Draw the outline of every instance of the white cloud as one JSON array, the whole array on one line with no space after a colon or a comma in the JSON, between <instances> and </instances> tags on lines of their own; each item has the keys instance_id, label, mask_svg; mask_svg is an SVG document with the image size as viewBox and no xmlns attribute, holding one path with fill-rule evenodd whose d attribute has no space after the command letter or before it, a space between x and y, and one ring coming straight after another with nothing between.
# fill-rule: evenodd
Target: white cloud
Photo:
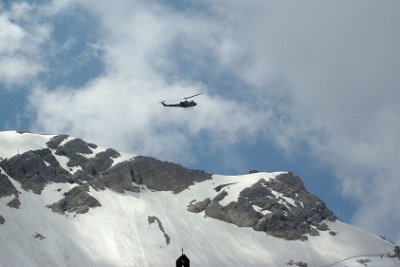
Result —
<instances>
[{"instance_id":1,"label":"white cloud","mask_svg":"<svg viewBox=\"0 0 400 267\"><path fill-rule=\"evenodd\" d=\"M49 72L48 65L48 61L58 53L72 44L73 39L68 39L65 44L57 44L51 39L53 30L50 20L59 15L60 12L65 12L76 5L75 0L54 0L43 5L36 3L30 3L17 1L13 2L6 6L0 3L0 83L4 89L11 90L21 87L26 87L31 88L32 84L40 82L38 79L39 74Z\"/></svg>"},{"instance_id":2,"label":"white cloud","mask_svg":"<svg viewBox=\"0 0 400 267\"><path fill-rule=\"evenodd\" d=\"M395 1L378 2L372 1L334 1L278 2L270 3L259 1L245 7L238 1L219 1L215 9L238 29L235 38L238 43L239 52L247 54L242 65L230 64L231 68L243 78L256 87L266 95L286 97L289 108L285 110L289 118L287 127L292 130L276 132L278 142L287 149L296 145L298 141L304 140L310 144L314 155L334 167L337 171L344 194L359 201L359 208L354 218L355 222L376 232L398 234L398 229L389 226L399 225L398 208L396 204L400 198L393 193L400 190L398 171L400 125L397 116L400 112L400 106L397 102L400 97L399 84L400 54L398 50L400 39L397 30L400 20L395 11L399 8L399 3ZM281 85L274 88L274 84Z\"/></svg>"},{"instance_id":3,"label":"white cloud","mask_svg":"<svg viewBox=\"0 0 400 267\"><path fill-rule=\"evenodd\" d=\"M16 25L9 21L9 20L6 16L2 15L0 17L1 39L0 46L0 50L4 53L8 53L12 52L16 50L20 47L20 43L21 39L23 39L25 35L25 32L17 25Z\"/></svg>"},{"instance_id":4,"label":"white cloud","mask_svg":"<svg viewBox=\"0 0 400 267\"><path fill-rule=\"evenodd\" d=\"M26 84L31 78L37 74L38 70L40 70L40 66L36 65L25 58L2 56L0 62L0 79L5 85L9 86L12 84Z\"/></svg>"},{"instance_id":5,"label":"white cloud","mask_svg":"<svg viewBox=\"0 0 400 267\"><path fill-rule=\"evenodd\" d=\"M301 2L263 1L209 1L210 12L197 15L163 7L158 2L122 1L85 1L82 5L99 18L101 38L95 46L102 51L106 72L81 88L35 89L31 97L32 106L37 114L36 129L57 132L65 132L118 148L170 159L191 158L190 142L205 132L216 142L208 146L212 149L223 149L232 144L257 136L272 139L287 152L297 148L303 143L308 144L315 158L335 168L344 194L357 200L360 205L353 221L376 232L397 235L399 231L390 226L400 224L400 218L390 212L397 209L398 198L394 192L399 191L398 170L400 125L397 116L400 112L398 104L400 77L397 73L400 68L398 48L400 44L397 29L400 21L396 13L398 3L394 1L377 2L371 1L305 1ZM254 101L229 100L207 92L222 90L208 87L183 75L174 75L180 70L179 61L187 57L195 70L211 66L216 67L215 72L225 71L248 85L246 94ZM192 110L163 109L158 101L193 94L201 91L206 93L197 100L202 104Z\"/></svg>"},{"instance_id":6,"label":"white cloud","mask_svg":"<svg viewBox=\"0 0 400 267\"><path fill-rule=\"evenodd\" d=\"M173 73L178 68L175 57L179 56L179 52L174 51L175 47L182 45L194 56L204 53L218 53L219 44L223 39L221 27L211 20L179 14L172 10L165 10L156 5L144 5L140 2L114 2L111 9L109 1L96 1L95 3L85 2L86 7L99 16L103 31L102 38L96 46L102 50L106 72L78 90L69 88L59 88L55 90L36 89L31 97L32 106L37 113L36 129L54 132L66 132L124 150L153 155L171 160L188 161L193 159L190 142L203 131L215 137L215 142L212 146L218 149L225 149L227 144L236 143L240 135L254 132L257 127L256 120L260 119L259 114L244 107L237 103L220 98L207 96L207 88L200 83L186 79L173 79L165 73ZM190 95L198 92L204 92L199 98L201 104L193 110L164 109L158 102L168 100Z\"/></svg>"},{"instance_id":7,"label":"white cloud","mask_svg":"<svg viewBox=\"0 0 400 267\"><path fill-rule=\"evenodd\" d=\"M40 50L40 46L48 39L50 30L45 24L40 24L36 21L30 20L33 7L25 3L14 3L11 7L0 14L0 81L6 89L10 89L17 85L25 85L32 81L40 72L44 71L44 66L41 62ZM24 22L29 21L29 23Z\"/></svg>"},{"instance_id":8,"label":"white cloud","mask_svg":"<svg viewBox=\"0 0 400 267\"><path fill-rule=\"evenodd\" d=\"M186 91L196 92L205 90L200 86L175 83L170 85L161 80L140 80L136 79L128 80L125 76L111 75L98 78L80 90L59 89L54 91L47 91L43 89L36 89L31 97L31 102L37 113L37 126L41 130L60 133L65 132L117 148L121 150L130 151L141 154L152 155L172 160L189 161L193 159L190 142L202 131L209 131L215 138L215 146L219 143L235 143L241 131L248 131L253 125L256 114L243 114L235 110L236 104L222 101L204 95L198 100L202 105L193 110L186 110L166 109L159 104L160 96L168 94L179 95Z\"/></svg>"}]
</instances>

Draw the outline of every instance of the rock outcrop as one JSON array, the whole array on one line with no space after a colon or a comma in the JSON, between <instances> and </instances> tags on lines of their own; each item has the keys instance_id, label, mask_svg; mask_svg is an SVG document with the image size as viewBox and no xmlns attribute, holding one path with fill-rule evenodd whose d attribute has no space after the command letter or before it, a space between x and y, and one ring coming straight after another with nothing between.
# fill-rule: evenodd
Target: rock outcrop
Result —
<instances>
[{"instance_id":1,"label":"rock outcrop","mask_svg":"<svg viewBox=\"0 0 400 267\"><path fill-rule=\"evenodd\" d=\"M6 175L2 174L0 170L0 197L10 196L14 194L15 195L18 193L16 189Z\"/></svg>"},{"instance_id":2,"label":"rock outcrop","mask_svg":"<svg viewBox=\"0 0 400 267\"><path fill-rule=\"evenodd\" d=\"M28 151L0 161L0 167L11 177L21 183L21 187L25 190L29 190L39 195L47 184L53 182L90 186L97 190L104 190L108 188L120 193L125 191L140 192L142 186L151 190L180 192L196 182L211 179L211 175L202 171L186 169L180 165L155 159L150 157L138 156L130 160L121 162L114 165L114 160L122 155L116 150L109 148L95 154L92 150L98 147L94 144L88 143L78 138L72 139L67 135L58 135L48 140L46 148ZM55 212L62 213L68 212L86 213L88 209L100 205L87 193L88 187L77 187L66 194L64 199L48 206ZM11 207L19 208L20 204L18 192L5 174L0 173L0 197L15 195L14 199L7 204ZM66 166L60 166L60 158L65 162Z\"/></svg>"},{"instance_id":3,"label":"rock outcrop","mask_svg":"<svg viewBox=\"0 0 400 267\"><path fill-rule=\"evenodd\" d=\"M150 157L138 156L133 159L135 160L129 162L132 172L133 181L139 184L143 184L147 186L147 188L158 191L172 191L175 193L179 193L195 183L207 180L212 179L211 174L198 170L193 170L185 168L180 165L155 159Z\"/></svg>"},{"instance_id":4,"label":"rock outcrop","mask_svg":"<svg viewBox=\"0 0 400 267\"><path fill-rule=\"evenodd\" d=\"M23 189L28 190L32 190L35 194L40 194L44 187L49 182L66 182L71 176L68 172L61 167L49 149L45 148L40 150L26 152L20 155L17 155L9 159L6 159L0 162L0 165L9 176L21 183Z\"/></svg>"},{"instance_id":5,"label":"rock outcrop","mask_svg":"<svg viewBox=\"0 0 400 267\"><path fill-rule=\"evenodd\" d=\"M47 206L49 208L54 212L62 214L69 213L83 214L88 212L89 208L100 207L101 205L99 201L93 197L88 193L88 186L76 186L66 193L64 194L64 198L57 202Z\"/></svg>"},{"instance_id":6,"label":"rock outcrop","mask_svg":"<svg viewBox=\"0 0 400 267\"><path fill-rule=\"evenodd\" d=\"M299 239L306 240L308 235L319 235L319 231L326 231L330 228L323 222L326 220L332 221L337 220L335 216L318 197L311 195L305 188L300 178L290 173L284 173L271 180L260 179L257 183L241 191L237 201L233 201L226 205L222 205L219 203L228 193L222 190L225 185L216 186L215 191L220 192L212 201L208 198L202 201L193 201L188 205L188 210L192 212L200 212L204 211L206 216L221 220L238 225L240 227L251 227L255 230L265 232L273 236L293 240Z\"/></svg>"},{"instance_id":7,"label":"rock outcrop","mask_svg":"<svg viewBox=\"0 0 400 267\"><path fill-rule=\"evenodd\" d=\"M6 175L2 174L0 170L0 198L14 195L14 198L10 201L6 205L12 208L17 208L17 210L20 206L19 193L17 190Z\"/></svg>"},{"instance_id":8,"label":"rock outcrop","mask_svg":"<svg viewBox=\"0 0 400 267\"><path fill-rule=\"evenodd\" d=\"M43 148L24 152L13 157L0 160L0 190L0 197L15 196L7 205L13 208L19 208L21 204L18 191L14 186L9 177L19 182L23 190L30 190L36 194L41 194L46 185L53 182L74 184L73 188L64 194L64 198L47 206L54 212L62 214L68 213L83 214L88 212L91 208L100 207L101 203L90 194L90 188L97 190L103 190L107 188L119 193L127 191L139 193L144 188L156 191L171 191L178 194L193 184L212 179L212 175L203 171L187 169L178 164L162 161L149 157L137 156L128 160L115 162L122 154L113 149L100 149L94 144L88 143L78 138L72 138L67 135L59 135L51 138ZM190 212L198 213L203 211L206 216L234 224L240 227L251 227L255 230L265 232L273 236L293 240L305 240L310 236L319 235L319 231L330 231L329 227L323 222L336 220L335 216L318 197L312 195L305 188L300 178L290 173L283 173L272 179L261 179L241 191L237 199L226 204L221 204L228 194L227 189L232 183L217 184L214 190L217 194L197 201L190 202L187 208ZM152 222L156 221L162 224L154 218L150 218ZM249 175L260 175L260 173L254 173Z\"/></svg>"}]
</instances>

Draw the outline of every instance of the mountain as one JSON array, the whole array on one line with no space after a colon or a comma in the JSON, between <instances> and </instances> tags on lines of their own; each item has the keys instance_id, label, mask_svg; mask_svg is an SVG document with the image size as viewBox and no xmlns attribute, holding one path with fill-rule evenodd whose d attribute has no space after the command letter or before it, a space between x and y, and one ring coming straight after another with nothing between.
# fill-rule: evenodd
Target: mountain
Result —
<instances>
[{"instance_id":1,"label":"mountain","mask_svg":"<svg viewBox=\"0 0 400 267\"><path fill-rule=\"evenodd\" d=\"M387 255L394 255L395 245L364 230L342 222L326 206L322 200L308 192L299 177L289 172L258 172L235 176L218 175L185 168L180 165L143 156L137 156L102 147L67 135L42 135L25 132L5 131L0 134L0 266L174 266L176 260L181 254L181 247L193 266L364 266L400 266L399 259Z\"/></svg>"}]
</instances>

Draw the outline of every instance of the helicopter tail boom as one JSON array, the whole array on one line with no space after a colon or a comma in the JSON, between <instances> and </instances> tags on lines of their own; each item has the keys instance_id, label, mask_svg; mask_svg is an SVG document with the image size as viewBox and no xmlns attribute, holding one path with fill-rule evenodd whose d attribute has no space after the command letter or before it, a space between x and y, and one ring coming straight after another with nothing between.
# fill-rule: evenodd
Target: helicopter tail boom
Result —
<instances>
[{"instance_id":1,"label":"helicopter tail boom","mask_svg":"<svg viewBox=\"0 0 400 267\"><path fill-rule=\"evenodd\" d=\"M165 101L161 101L163 102L159 102L165 107L179 107L182 105L178 104L166 104Z\"/></svg>"}]
</instances>

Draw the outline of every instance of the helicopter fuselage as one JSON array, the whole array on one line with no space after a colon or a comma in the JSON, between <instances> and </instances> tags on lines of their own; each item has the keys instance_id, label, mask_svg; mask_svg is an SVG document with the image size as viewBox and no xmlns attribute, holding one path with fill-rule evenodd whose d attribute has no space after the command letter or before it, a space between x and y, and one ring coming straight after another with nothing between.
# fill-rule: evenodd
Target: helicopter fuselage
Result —
<instances>
[{"instance_id":1,"label":"helicopter fuselage","mask_svg":"<svg viewBox=\"0 0 400 267\"><path fill-rule=\"evenodd\" d=\"M168 104L164 103L167 101L162 101L161 104L165 107L178 107L187 108L196 106L198 104L194 101L188 101L187 99L194 97L195 97L202 94L203 93L200 93L187 97L184 98L185 100L175 104Z\"/></svg>"},{"instance_id":2,"label":"helicopter fuselage","mask_svg":"<svg viewBox=\"0 0 400 267\"><path fill-rule=\"evenodd\" d=\"M181 107L186 108L193 107L197 105L197 103L193 101L189 101L185 100L187 101L182 101L178 104L165 104L165 102L161 102L163 106L168 107Z\"/></svg>"}]
</instances>

